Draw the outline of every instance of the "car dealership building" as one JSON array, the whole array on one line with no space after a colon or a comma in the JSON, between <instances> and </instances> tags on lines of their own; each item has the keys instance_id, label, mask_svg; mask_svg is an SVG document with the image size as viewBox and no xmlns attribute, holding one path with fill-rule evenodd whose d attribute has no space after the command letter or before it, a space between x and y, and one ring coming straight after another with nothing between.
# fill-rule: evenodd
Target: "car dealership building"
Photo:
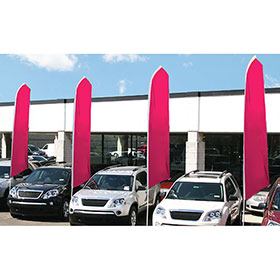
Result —
<instances>
[{"instance_id":1,"label":"car dealership building","mask_svg":"<svg viewBox=\"0 0 280 280\"><path fill-rule=\"evenodd\" d=\"M188 92L170 93L170 165L171 175L196 169L203 170L227 170L233 173L242 184L243 131L244 119L244 90L230 90L226 91ZM91 128L92 133L91 140L91 156L93 171L97 165L101 167L115 163L117 158L122 158L123 162L130 152L135 151L135 156L133 164L143 164L143 157L138 157L137 151L144 148L147 141L148 113L148 95L138 95L134 96L124 96L92 98ZM29 143L41 147L47 143L54 143L57 161L71 162L71 154L74 99L58 99L56 100L47 100L31 101L29 125ZM268 139L268 154L271 179L280 174L280 155L280 132L280 124L278 120L278 104L280 104L280 88L268 88L265 95ZM11 137L13 124L14 106L13 102L0 103L0 116L1 120L0 127L2 154L2 158L11 157Z\"/></svg>"}]
</instances>

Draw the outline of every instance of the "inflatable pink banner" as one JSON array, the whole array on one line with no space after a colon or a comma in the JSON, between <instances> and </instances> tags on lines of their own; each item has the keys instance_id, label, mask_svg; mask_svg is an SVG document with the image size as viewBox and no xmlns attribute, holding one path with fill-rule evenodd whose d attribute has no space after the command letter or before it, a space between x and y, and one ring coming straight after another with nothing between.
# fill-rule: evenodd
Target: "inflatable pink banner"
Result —
<instances>
[{"instance_id":1,"label":"inflatable pink banner","mask_svg":"<svg viewBox=\"0 0 280 280\"><path fill-rule=\"evenodd\" d=\"M14 114L14 122L12 138L12 146L11 167L11 171L10 175L11 177L15 176L23 171L28 168L28 141L29 119L30 97L30 89L27 85L23 84L19 89L16 95Z\"/></svg>"},{"instance_id":2,"label":"inflatable pink banner","mask_svg":"<svg viewBox=\"0 0 280 280\"><path fill-rule=\"evenodd\" d=\"M89 179L91 175L90 168L90 154L91 132L91 104L92 92L91 94L92 87L89 81L84 77L79 83L77 87L75 99L74 110L73 142L72 149L72 187L74 188L84 183Z\"/></svg>"},{"instance_id":3,"label":"inflatable pink banner","mask_svg":"<svg viewBox=\"0 0 280 280\"><path fill-rule=\"evenodd\" d=\"M245 198L246 200L259 191L269 185L268 159L267 144L266 116L265 105L265 97L264 88L263 69L262 64L254 57L249 64L246 75L245 104L244 131L244 175Z\"/></svg>"},{"instance_id":4,"label":"inflatable pink banner","mask_svg":"<svg viewBox=\"0 0 280 280\"><path fill-rule=\"evenodd\" d=\"M154 73L150 84L149 105L149 113L148 136L147 154L148 156L147 161L148 165L148 186L149 188L165 180L170 178L169 155L169 77L167 72L161 67Z\"/></svg>"}]
</instances>

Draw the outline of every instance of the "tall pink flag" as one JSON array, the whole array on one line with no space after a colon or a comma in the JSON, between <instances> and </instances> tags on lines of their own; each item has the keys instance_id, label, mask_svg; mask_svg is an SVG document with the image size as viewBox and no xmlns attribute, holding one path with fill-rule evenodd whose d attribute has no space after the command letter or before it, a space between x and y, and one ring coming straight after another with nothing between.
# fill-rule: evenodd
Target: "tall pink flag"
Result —
<instances>
[{"instance_id":1,"label":"tall pink flag","mask_svg":"<svg viewBox=\"0 0 280 280\"><path fill-rule=\"evenodd\" d=\"M72 149L72 184L73 188L77 187L85 182L89 179L91 175L90 168L90 154L91 120L91 108L92 86L89 81L84 77L79 83L77 87L75 99L74 110L73 142Z\"/></svg>"},{"instance_id":2,"label":"tall pink flag","mask_svg":"<svg viewBox=\"0 0 280 280\"><path fill-rule=\"evenodd\" d=\"M169 75L161 66L154 74L151 80L149 98L149 113L148 136L147 154L148 168L148 187L150 188L164 180L169 179L170 175L169 160Z\"/></svg>"},{"instance_id":3,"label":"tall pink flag","mask_svg":"<svg viewBox=\"0 0 280 280\"><path fill-rule=\"evenodd\" d=\"M12 147L11 168L11 172L10 176L12 177L20 173L28 168L28 141L29 119L30 97L30 89L27 85L23 84L19 89L16 95L15 107L14 112L14 122L12 138Z\"/></svg>"},{"instance_id":4,"label":"tall pink flag","mask_svg":"<svg viewBox=\"0 0 280 280\"><path fill-rule=\"evenodd\" d=\"M265 105L264 81L263 76L263 65L254 57L249 64L247 71L246 78L245 101L244 133L244 178L245 196L244 200L249 198L256 193L269 185L268 159L267 144L266 116Z\"/></svg>"}]
</instances>

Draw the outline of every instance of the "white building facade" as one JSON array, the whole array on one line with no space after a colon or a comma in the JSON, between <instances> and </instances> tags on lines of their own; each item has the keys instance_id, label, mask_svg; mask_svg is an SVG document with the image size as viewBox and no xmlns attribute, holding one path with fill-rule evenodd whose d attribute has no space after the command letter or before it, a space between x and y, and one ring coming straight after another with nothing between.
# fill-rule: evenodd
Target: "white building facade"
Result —
<instances>
[{"instance_id":1,"label":"white building facade","mask_svg":"<svg viewBox=\"0 0 280 280\"><path fill-rule=\"evenodd\" d=\"M196 169L213 169L226 167L242 179L242 149L244 118L244 90L239 90L222 91L170 93L170 158L171 170L185 172ZM120 156L125 152L133 151L146 144L146 136L148 124L148 95L138 95L136 96L123 96L103 98L93 98L91 120L92 142L91 148L93 164L107 165L112 162L113 151ZM41 147L47 143L55 143L55 152L58 161L71 161L71 157L74 99L58 99L56 100L31 101L29 124L29 143ZM278 104L280 104L280 88L270 88L265 90L265 94L268 140L270 158L276 158L278 154L278 143L280 152L280 124L277 117L278 113ZM10 157L11 149L11 135L13 124L14 107L12 102L0 103L0 126L2 157Z\"/></svg>"}]
</instances>

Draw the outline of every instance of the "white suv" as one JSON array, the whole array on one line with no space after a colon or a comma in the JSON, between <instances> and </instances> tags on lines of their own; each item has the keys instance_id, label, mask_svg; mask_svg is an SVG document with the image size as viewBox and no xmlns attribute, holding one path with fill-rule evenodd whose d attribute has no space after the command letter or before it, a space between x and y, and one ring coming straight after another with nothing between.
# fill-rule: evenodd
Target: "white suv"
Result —
<instances>
[{"instance_id":1,"label":"white suv","mask_svg":"<svg viewBox=\"0 0 280 280\"><path fill-rule=\"evenodd\" d=\"M147 206L147 195L149 190L149 206L155 206L160 200L160 185L158 184L147 190L147 172L145 167L129 166L124 166L120 167L110 167L102 170L94 174L81 190L74 194L71 200L69 210L70 225L87 224L98 220L102 222L113 221L124 221L130 225L136 225L138 213L145 210Z\"/></svg>"},{"instance_id":2,"label":"white suv","mask_svg":"<svg viewBox=\"0 0 280 280\"><path fill-rule=\"evenodd\" d=\"M156 208L153 214L153 225L157 226L162 225L229 225L235 223L240 224L242 219L242 213L241 209L242 205L242 196L238 184L233 176L227 172L193 171L183 176L176 180L172 187L162 201Z\"/></svg>"}]
</instances>

